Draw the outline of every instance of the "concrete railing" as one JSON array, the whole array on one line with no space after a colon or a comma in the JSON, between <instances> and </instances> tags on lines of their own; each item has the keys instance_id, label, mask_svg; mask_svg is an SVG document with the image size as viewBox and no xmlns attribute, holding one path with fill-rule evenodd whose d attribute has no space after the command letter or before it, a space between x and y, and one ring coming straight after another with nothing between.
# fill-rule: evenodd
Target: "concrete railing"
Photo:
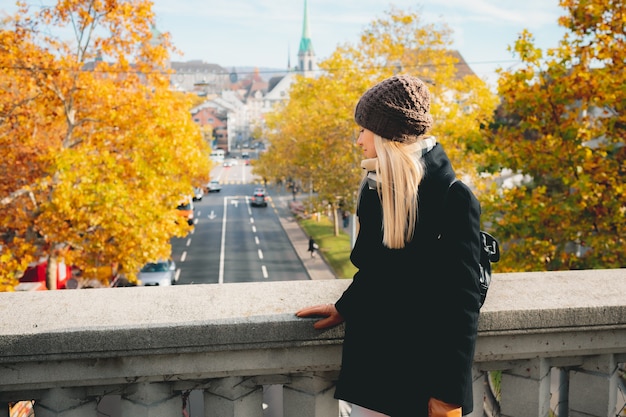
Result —
<instances>
[{"instance_id":1,"label":"concrete railing","mask_svg":"<svg viewBox=\"0 0 626 417\"><path fill-rule=\"evenodd\" d=\"M106 415L124 417L167 417L189 415L193 417L269 417L337 417L341 405L333 399L334 383L340 363L343 326L323 331L313 330L312 319L297 319L293 313L302 306L336 301L350 280L325 280L256 283L192 285L155 288L151 287L0 293L0 416L8 414L9 404L22 400L34 400L35 417L101 417ZM626 362L626 269L557 272L496 274L481 314L475 362L475 410L470 416L494 415L522 417L546 417L554 410L561 417L597 416L613 417L621 413L624 394L620 391L622 363ZM492 403L484 372L502 370L499 405Z\"/></svg>"}]
</instances>

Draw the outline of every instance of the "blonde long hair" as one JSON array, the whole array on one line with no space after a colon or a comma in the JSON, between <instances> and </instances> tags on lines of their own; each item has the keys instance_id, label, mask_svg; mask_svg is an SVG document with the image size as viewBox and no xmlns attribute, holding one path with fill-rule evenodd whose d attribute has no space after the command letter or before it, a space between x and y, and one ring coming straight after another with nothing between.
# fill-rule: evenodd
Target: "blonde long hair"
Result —
<instances>
[{"instance_id":1,"label":"blonde long hair","mask_svg":"<svg viewBox=\"0 0 626 417\"><path fill-rule=\"evenodd\" d=\"M378 162L376 166L377 190L382 206L383 244L387 247L393 249L400 249L405 247L406 243L412 240L418 217L418 200L417 195L419 185L425 173L425 169L421 157L421 147L419 140L409 144L396 141L386 140L375 134L374 139Z\"/></svg>"}]
</instances>

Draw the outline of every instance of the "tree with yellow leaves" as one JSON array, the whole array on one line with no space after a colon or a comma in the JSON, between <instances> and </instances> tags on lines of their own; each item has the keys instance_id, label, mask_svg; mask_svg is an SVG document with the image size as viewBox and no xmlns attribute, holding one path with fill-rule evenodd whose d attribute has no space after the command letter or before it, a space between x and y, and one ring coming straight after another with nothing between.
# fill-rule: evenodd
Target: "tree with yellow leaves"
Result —
<instances>
[{"instance_id":1,"label":"tree with yellow leaves","mask_svg":"<svg viewBox=\"0 0 626 417\"><path fill-rule=\"evenodd\" d=\"M328 204L334 210L340 205L353 212L359 182L362 176L360 165L361 153L354 144L358 132L353 117L354 106L365 90L379 81L396 73L405 73L417 76L428 82L434 99L431 109L435 119L433 134L444 144L460 175L472 182L479 181L475 167L481 163L481 151L480 126L488 121L497 104L497 97L489 91L487 84L473 75L463 76L459 74L458 57L451 48L450 29L422 23L418 11L406 12L392 7L385 17L374 21L363 31L358 45L342 45L326 60L320 63L320 76L313 78L297 77L289 92L289 100L266 117L267 127L265 134L271 144L269 151L262 156L253 169L269 179L290 178L300 181L305 190L317 197L309 199L312 210L324 210Z\"/></svg>"},{"instance_id":2,"label":"tree with yellow leaves","mask_svg":"<svg viewBox=\"0 0 626 417\"><path fill-rule=\"evenodd\" d=\"M547 54L535 47L532 34L524 31L512 49L524 63L522 69L500 72L499 91L502 97L502 105L491 131L491 169L509 173L510 177L493 195L493 200L484 206L488 216L495 220L493 231L504 243L504 255L498 265L498 271L564 270L574 269L619 268L626 266L626 128L626 74L624 63L626 58L624 20L626 9L623 1L599 0L586 1L563 0L559 3L567 13L558 22L568 30L557 47L547 50Z\"/></svg>"},{"instance_id":3,"label":"tree with yellow leaves","mask_svg":"<svg viewBox=\"0 0 626 417\"><path fill-rule=\"evenodd\" d=\"M45 257L52 266L58 256L81 269L85 277L95 276L100 267L114 265L132 280L140 266L148 261L169 256L171 238L188 233L188 224L178 221L175 209L181 198L191 193L192 184L205 183L209 173L209 148L190 116L191 99L169 90L167 67L168 50L172 48L166 35L154 39L152 4L148 0L106 1L91 0L76 2L58 2L56 6L33 12L22 2L16 15L3 22L0 38L0 203L4 215L0 219L0 290L11 290L28 263ZM74 38L61 39L69 27ZM54 278L49 276L48 287L54 287Z\"/></svg>"}]
</instances>

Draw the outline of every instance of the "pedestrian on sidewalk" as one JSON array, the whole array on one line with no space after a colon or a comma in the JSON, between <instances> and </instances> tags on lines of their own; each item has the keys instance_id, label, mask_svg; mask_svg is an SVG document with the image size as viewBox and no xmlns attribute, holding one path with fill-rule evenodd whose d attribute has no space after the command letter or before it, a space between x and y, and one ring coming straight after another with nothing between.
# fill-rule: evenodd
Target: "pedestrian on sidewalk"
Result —
<instances>
[{"instance_id":1,"label":"pedestrian on sidewalk","mask_svg":"<svg viewBox=\"0 0 626 417\"><path fill-rule=\"evenodd\" d=\"M362 148L364 159L361 163L364 173L357 200L358 233L350 258L358 270L349 286L335 303L306 307L296 312L297 317L318 317L314 323L315 329L325 329L345 322L341 369L336 385L334 397L352 404L351 417L460 417L473 411L472 368L479 314L480 204L470 189L460 181L458 187L449 188L456 175L442 146L430 132L433 121L430 111L430 94L425 83L414 76L397 75L378 83L364 93L355 108L355 120L361 128L356 144Z\"/></svg>"},{"instance_id":2,"label":"pedestrian on sidewalk","mask_svg":"<svg viewBox=\"0 0 626 417\"><path fill-rule=\"evenodd\" d=\"M349 226L350 214L347 210L343 210L342 213L343 228L348 228Z\"/></svg>"},{"instance_id":3,"label":"pedestrian on sidewalk","mask_svg":"<svg viewBox=\"0 0 626 417\"><path fill-rule=\"evenodd\" d=\"M318 249L318 245L315 242L313 238L314 237L309 237L308 248L309 253L310 251L311 258L315 258L316 249Z\"/></svg>"}]
</instances>

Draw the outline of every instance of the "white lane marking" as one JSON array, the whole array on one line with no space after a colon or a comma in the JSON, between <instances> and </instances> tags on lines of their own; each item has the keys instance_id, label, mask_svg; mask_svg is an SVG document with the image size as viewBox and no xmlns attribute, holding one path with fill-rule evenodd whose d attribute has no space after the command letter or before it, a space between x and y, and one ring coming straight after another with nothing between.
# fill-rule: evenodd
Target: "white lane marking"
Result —
<instances>
[{"instance_id":1,"label":"white lane marking","mask_svg":"<svg viewBox=\"0 0 626 417\"><path fill-rule=\"evenodd\" d=\"M224 267L225 245L226 221L227 217L228 201L227 203L228 197L226 197L223 204L224 206L224 211L222 223L222 228L220 248L219 273L218 279L218 283L221 284L224 282ZM235 207L238 206L234 203Z\"/></svg>"}]
</instances>

